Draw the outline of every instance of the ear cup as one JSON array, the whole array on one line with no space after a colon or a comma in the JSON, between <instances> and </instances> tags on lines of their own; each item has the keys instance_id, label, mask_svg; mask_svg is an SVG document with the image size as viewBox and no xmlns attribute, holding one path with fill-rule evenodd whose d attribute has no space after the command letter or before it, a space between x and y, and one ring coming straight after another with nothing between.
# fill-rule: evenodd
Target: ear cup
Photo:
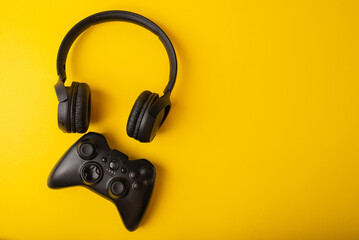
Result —
<instances>
[{"instance_id":1,"label":"ear cup","mask_svg":"<svg viewBox=\"0 0 359 240\"><path fill-rule=\"evenodd\" d=\"M70 100L65 100L67 101L59 102L58 107L58 116L57 114L58 121L58 125L61 130L66 133L70 133L71 132L70 119L69 121L70 113L69 109L70 107L70 103L69 105Z\"/></svg>"},{"instance_id":2,"label":"ear cup","mask_svg":"<svg viewBox=\"0 0 359 240\"><path fill-rule=\"evenodd\" d=\"M129 116L129 118L127 124L127 133L129 137L135 137L135 132L138 119L140 115L141 111L145 105L149 97L152 93L149 91L143 91L136 100L134 105Z\"/></svg>"},{"instance_id":3,"label":"ear cup","mask_svg":"<svg viewBox=\"0 0 359 240\"><path fill-rule=\"evenodd\" d=\"M149 140L147 140L149 134L144 130L152 129L153 125L152 124L148 119L149 111L148 111L153 102L158 98L158 94L154 93L151 93L151 94L146 101L143 107L142 108L137 120L135 129L134 134L134 138L142 142L149 142ZM141 136L144 135L146 136Z\"/></svg>"},{"instance_id":4,"label":"ear cup","mask_svg":"<svg viewBox=\"0 0 359 240\"><path fill-rule=\"evenodd\" d=\"M75 132L82 133L86 132L89 126L91 110L91 97L90 88L88 84L84 83L79 83L75 84L72 92L72 96L71 103L72 103L71 110L71 118L70 116L71 122L72 132Z\"/></svg>"}]
</instances>

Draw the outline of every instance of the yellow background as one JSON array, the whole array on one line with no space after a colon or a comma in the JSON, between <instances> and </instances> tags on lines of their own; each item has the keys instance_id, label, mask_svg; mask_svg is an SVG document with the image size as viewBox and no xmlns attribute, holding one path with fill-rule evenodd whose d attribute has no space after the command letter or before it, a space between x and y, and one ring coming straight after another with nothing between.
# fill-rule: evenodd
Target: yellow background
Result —
<instances>
[{"instance_id":1,"label":"yellow background","mask_svg":"<svg viewBox=\"0 0 359 240\"><path fill-rule=\"evenodd\" d=\"M0 7L0 239L359 239L359 148L359 102L358 97L359 57L359 3L355 1L189 1L142 0L19 1L2 0ZM53 87L57 80L55 60L61 40L73 25L90 14L111 9L129 10L144 15L162 27L174 44L179 62L178 80L172 95L173 108L167 120L151 144L142 144L128 137L125 130L128 116L136 97L145 89L161 93L168 78L168 62L164 48L156 37L146 30L129 23L108 23L91 28L80 37L71 50L68 63L68 86L73 81L89 83L92 91L93 114L89 130L103 133L111 146L129 155L131 159L148 158L157 167L157 180L150 205L141 225L134 233L125 230L114 204L83 188L77 187L51 191L46 184L48 175L59 158L82 135L62 133L57 126L57 101Z\"/></svg>"}]
</instances>

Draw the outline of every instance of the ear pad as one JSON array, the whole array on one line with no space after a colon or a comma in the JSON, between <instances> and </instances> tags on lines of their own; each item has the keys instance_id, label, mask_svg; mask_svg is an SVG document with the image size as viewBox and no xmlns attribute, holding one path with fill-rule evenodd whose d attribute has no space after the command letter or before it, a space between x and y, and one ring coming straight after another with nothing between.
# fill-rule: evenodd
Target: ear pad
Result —
<instances>
[{"instance_id":1,"label":"ear pad","mask_svg":"<svg viewBox=\"0 0 359 240\"><path fill-rule=\"evenodd\" d=\"M73 88L71 96L71 116L70 116L72 132L75 132L82 133L86 132L89 126L91 110L91 97L90 88L88 84L84 83L73 83Z\"/></svg>"},{"instance_id":2,"label":"ear pad","mask_svg":"<svg viewBox=\"0 0 359 240\"><path fill-rule=\"evenodd\" d=\"M149 91L143 91L136 100L134 105L131 111L127 124L127 133L129 137L134 137L135 139L135 132L136 128L137 122L139 118L141 111L144 107L149 99L149 98L152 93Z\"/></svg>"}]
</instances>

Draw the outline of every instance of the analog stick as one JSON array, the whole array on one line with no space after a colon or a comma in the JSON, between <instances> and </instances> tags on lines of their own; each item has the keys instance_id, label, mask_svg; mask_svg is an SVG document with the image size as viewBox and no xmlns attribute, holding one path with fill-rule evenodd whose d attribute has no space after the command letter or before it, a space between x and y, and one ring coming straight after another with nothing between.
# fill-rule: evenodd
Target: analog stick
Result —
<instances>
[{"instance_id":1,"label":"analog stick","mask_svg":"<svg viewBox=\"0 0 359 240\"><path fill-rule=\"evenodd\" d=\"M85 141L78 144L78 148L77 148L79 156L82 158L86 160L88 160L93 159L96 155L97 151L96 150L96 145L93 143L89 141Z\"/></svg>"},{"instance_id":2,"label":"analog stick","mask_svg":"<svg viewBox=\"0 0 359 240\"><path fill-rule=\"evenodd\" d=\"M81 173L81 175L86 184L92 184L97 182L101 179L102 175L102 170L100 166L98 164L94 163L88 163L83 166Z\"/></svg>"},{"instance_id":3,"label":"analog stick","mask_svg":"<svg viewBox=\"0 0 359 240\"><path fill-rule=\"evenodd\" d=\"M126 185L123 181L119 180L115 180L117 181L112 182L110 188L111 193L115 196L118 197L119 197L125 194L126 190Z\"/></svg>"}]
</instances>

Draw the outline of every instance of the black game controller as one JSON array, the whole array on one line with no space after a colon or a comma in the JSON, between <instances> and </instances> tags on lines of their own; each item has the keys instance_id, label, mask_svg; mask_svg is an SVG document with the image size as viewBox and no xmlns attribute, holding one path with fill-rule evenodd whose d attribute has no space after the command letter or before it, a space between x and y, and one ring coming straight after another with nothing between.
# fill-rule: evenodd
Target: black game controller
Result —
<instances>
[{"instance_id":1,"label":"black game controller","mask_svg":"<svg viewBox=\"0 0 359 240\"><path fill-rule=\"evenodd\" d=\"M97 133L91 132L86 134L77 141L62 157L54 168L48 179L48 186L51 188L59 188L80 185L87 187L104 197L111 200L117 207L126 228L130 231L134 231L138 226L143 216L152 193L155 179L155 168L150 162L144 159L129 161L128 156L117 150L110 149L104 136Z\"/></svg>"}]
</instances>

